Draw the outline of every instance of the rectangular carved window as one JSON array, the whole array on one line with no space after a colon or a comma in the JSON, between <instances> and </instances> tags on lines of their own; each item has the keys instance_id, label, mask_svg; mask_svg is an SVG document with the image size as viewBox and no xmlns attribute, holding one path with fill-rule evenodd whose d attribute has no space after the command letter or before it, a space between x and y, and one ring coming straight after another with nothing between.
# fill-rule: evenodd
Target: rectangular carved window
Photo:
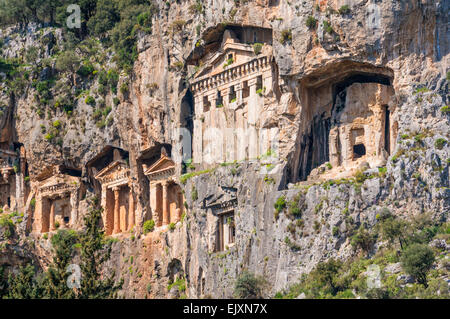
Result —
<instances>
[{"instance_id":1,"label":"rectangular carved window","mask_svg":"<svg viewBox=\"0 0 450 319\"><path fill-rule=\"evenodd\" d=\"M234 218L234 211L230 211L232 212L227 212L220 215L219 214L218 229L216 249L218 251L222 251L228 248L235 243L235 239L236 233Z\"/></svg>"}]
</instances>

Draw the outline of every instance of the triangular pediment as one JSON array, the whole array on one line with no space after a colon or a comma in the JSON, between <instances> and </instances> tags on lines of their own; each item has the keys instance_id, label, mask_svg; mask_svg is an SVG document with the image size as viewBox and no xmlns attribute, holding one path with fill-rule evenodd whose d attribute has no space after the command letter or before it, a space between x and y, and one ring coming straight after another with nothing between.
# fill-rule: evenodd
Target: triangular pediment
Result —
<instances>
[{"instance_id":1,"label":"triangular pediment","mask_svg":"<svg viewBox=\"0 0 450 319\"><path fill-rule=\"evenodd\" d=\"M169 157L162 155L160 159L153 164L145 171L145 175L150 175L174 169L175 168L175 164Z\"/></svg>"},{"instance_id":2,"label":"triangular pediment","mask_svg":"<svg viewBox=\"0 0 450 319\"><path fill-rule=\"evenodd\" d=\"M100 171L95 177L96 179L103 180L112 178L112 177L129 173L129 168L127 164L123 161L118 160L112 163L107 166Z\"/></svg>"}]
</instances>

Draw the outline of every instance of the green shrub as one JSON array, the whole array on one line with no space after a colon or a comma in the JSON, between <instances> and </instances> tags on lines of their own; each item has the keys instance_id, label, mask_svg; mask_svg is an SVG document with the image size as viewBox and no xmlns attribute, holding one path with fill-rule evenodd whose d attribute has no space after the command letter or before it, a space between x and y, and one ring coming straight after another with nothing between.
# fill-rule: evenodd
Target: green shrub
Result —
<instances>
[{"instance_id":1,"label":"green shrub","mask_svg":"<svg viewBox=\"0 0 450 319\"><path fill-rule=\"evenodd\" d=\"M407 224L403 221L395 218L389 213L389 214L383 210L383 214L379 217L384 220L381 225L381 229L383 238L387 239L391 244L398 239L401 249L402 247L402 250L405 244L405 240L407 228Z\"/></svg>"},{"instance_id":2,"label":"green shrub","mask_svg":"<svg viewBox=\"0 0 450 319\"><path fill-rule=\"evenodd\" d=\"M292 41L292 31L289 29L285 29L281 31L280 42L280 43L284 45L285 44Z\"/></svg>"},{"instance_id":3,"label":"green shrub","mask_svg":"<svg viewBox=\"0 0 450 319\"><path fill-rule=\"evenodd\" d=\"M128 84L129 83L125 82L120 86L120 92L124 95L128 94L129 90Z\"/></svg>"},{"instance_id":4,"label":"green shrub","mask_svg":"<svg viewBox=\"0 0 450 319\"><path fill-rule=\"evenodd\" d=\"M88 95L85 99L85 103L92 106L95 106L96 103L95 98L89 95L89 97Z\"/></svg>"},{"instance_id":5,"label":"green shrub","mask_svg":"<svg viewBox=\"0 0 450 319\"><path fill-rule=\"evenodd\" d=\"M265 284L265 280L261 277L257 277L252 273L245 270L239 276L236 281L234 289L234 296L239 299L258 299L263 297L263 289Z\"/></svg>"},{"instance_id":6,"label":"green shrub","mask_svg":"<svg viewBox=\"0 0 450 319\"><path fill-rule=\"evenodd\" d=\"M47 133L44 138L49 142L55 138L53 137L55 137L53 133Z\"/></svg>"},{"instance_id":7,"label":"green shrub","mask_svg":"<svg viewBox=\"0 0 450 319\"><path fill-rule=\"evenodd\" d=\"M85 77L92 75L95 70L94 66L89 62L87 62L80 67L77 72L80 76Z\"/></svg>"},{"instance_id":8,"label":"green shrub","mask_svg":"<svg viewBox=\"0 0 450 319\"><path fill-rule=\"evenodd\" d=\"M151 220L148 220L144 222L143 227L144 234L146 234L153 231L155 226L155 222L152 218Z\"/></svg>"},{"instance_id":9,"label":"green shrub","mask_svg":"<svg viewBox=\"0 0 450 319\"><path fill-rule=\"evenodd\" d=\"M350 9L348 5L345 5L341 6L338 10L338 12L342 15L350 13Z\"/></svg>"},{"instance_id":10,"label":"green shrub","mask_svg":"<svg viewBox=\"0 0 450 319\"><path fill-rule=\"evenodd\" d=\"M262 43L254 43L253 46L253 50L255 54L255 55L259 55L261 53L263 45Z\"/></svg>"},{"instance_id":11,"label":"green shrub","mask_svg":"<svg viewBox=\"0 0 450 319\"><path fill-rule=\"evenodd\" d=\"M14 235L15 229L14 223L13 222L11 218L7 215L0 217L0 227L4 228L3 230L3 234L6 239L10 239Z\"/></svg>"},{"instance_id":12,"label":"green shrub","mask_svg":"<svg viewBox=\"0 0 450 319\"><path fill-rule=\"evenodd\" d=\"M425 93L431 91L426 87L419 87L421 88L417 88L413 93L414 94Z\"/></svg>"},{"instance_id":13,"label":"green shrub","mask_svg":"<svg viewBox=\"0 0 450 319\"><path fill-rule=\"evenodd\" d=\"M447 106L444 106L440 109L441 113L445 114L449 114L450 112L450 106L446 105Z\"/></svg>"},{"instance_id":14,"label":"green shrub","mask_svg":"<svg viewBox=\"0 0 450 319\"><path fill-rule=\"evenodd\" d=\"M401 263L404 270L410 275L415 277L419 283L428 288L427 275L433 264L435 260L434 253L430 247L424 244L412 244L406 248L401 257Z\"/></svg>"},{"instance_id":15,"label":"green shrub","mask_svg":"<svg viewBox=\"0 0 450 319\"><path fill-rule=\"evenodd\" d=\"M280 212L286 208L286 199L284 195L282 196L280 196L276 201L274 205L275 210L279 213Z\"/></svg>"},{"instance_id":16,"label":"green shrub","mask_svg":"<svg viewBox=\"0 0 450 319\"><path fill-rule=\"evenodd\" d=\"M446 140L443 138L438 138L435 142L435 147L440 150L447 144L447 140Z\"/></svg>"},{"instance_id":17,"label":"green shrub","mask_svg":"<svg viewBox=\"0 0 450 319\"><path fill-rule=\"evenodd\" d=\"M324 22L323 20L323 25L324 29L327 33L332 34L334 31L330 23L330 22L325 20Z\"/></svg>"},{"instance_id":18,"label":"green shrub","mask_svg":"<svg viewBox=\"0 0 450 319\"><path fill-rule=\"evenodd\" d=\"M351 244L355 249L359 248L368 253L375 242L375 236L372 234L362 226L358 229L358 230L356 234L352 236L351 240Z\"/></svg>"},{"instance_id":19,"label":"green shrub","mask_svg":"<svg viewBox=\"0 0 450 319\"><path fill-rule=\"evenodd\" d=\"M175 230L176 226L175 227L175 223L171 222L173 223L171 223L168 225L168 229L171 231Z\"/></svg>"},{"instance_id":20,"label":"green shrub","mask_svg":"<svg viewBox=\"0 0 450 319\"><path fill-rule=\"evenodd\" d=\"M364 183L364 182L367 178L365 174L360 170L357 170L355 174L355 179L357 183Z\"/></svg>"},{"instance_id":21,"label":"green shrub","mask_svg":"<svg viewBox=\"0 0 450 319\"><path fill-rule=\"evenodd\" d=\"M61 126L61 122L59 120L55 120L53 123L53 127L57 129L59 129Z\"/></svg>"},{"instance_id":22,"label":"green shrub","mask_svg":"<svg viewBox=\"0 0 450 319\"><path fill-rule=\"evenodd\" d=\"M333 236L337 236L339 233L339 227L335 226L332 228L332 234Z\"/></svg>"},{"instance_id":23,"label":"green shrub","mask_svg":"<svg viewBox=\"0 0 450 319\"><path fill-rule=\"evenodd\" d=\"M312 16L308 16L307 20L306 21L306 26L310 29L312 29L316 27L317 20Z\"/></svg>"}]
</instances>

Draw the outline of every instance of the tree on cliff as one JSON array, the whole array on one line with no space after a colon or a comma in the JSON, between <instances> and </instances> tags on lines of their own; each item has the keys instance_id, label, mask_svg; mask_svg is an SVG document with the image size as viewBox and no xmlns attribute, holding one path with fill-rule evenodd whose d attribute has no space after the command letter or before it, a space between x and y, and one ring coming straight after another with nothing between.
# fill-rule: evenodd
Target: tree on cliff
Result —
<instances>
[{"instance_id":1,"label":"tree on cliff","mask_svg":"<svg viewBox=\"0 0 450 319\"><path fill-rule=\"evenodd\" d=\"M45 298L56 299L66 299L75 298L75 291L67 286L67 280L71 273L67 271L67 268L71 262L73 255L73 247L77 240L77 233L72 230L59 230L51 239L52 247L53 245L54 255L53 260L45 275L43 283L44 294Z\"/></svg>"},{"instance_id":2,"label":"tree on cliff","mask_svg":"<svg viewBox=\"0 0 450 319\"><path fill-rule=\"evenodd\" d=\"M111 245L105 243L104 237L104 233L98 225L101 217L101 209L92 209L84 218L86 229L80 236L81 250L81 287L77 297L82 299L101 298L112 298L117 290L120 289L121 283L114 285L114 273L108 277L102 276L101 269L102 265L110 258L111 249Z\"/></svg>"},{"instance_id":3,"label":"tree on cliff","mask_svg":"<svg viewBox=\"0 0 450 319\"><path fill-rule=\"evenodd\" d=\"M35 267L29 264L20 268L18 274L13 277L10 273L7 286L8 288L4 298L13 299L37 299L43 297L43 291L42 287L38 282L39 278L36 278ZM0 294L1 297L1 291Z\"/></svg>"}]
</instances>

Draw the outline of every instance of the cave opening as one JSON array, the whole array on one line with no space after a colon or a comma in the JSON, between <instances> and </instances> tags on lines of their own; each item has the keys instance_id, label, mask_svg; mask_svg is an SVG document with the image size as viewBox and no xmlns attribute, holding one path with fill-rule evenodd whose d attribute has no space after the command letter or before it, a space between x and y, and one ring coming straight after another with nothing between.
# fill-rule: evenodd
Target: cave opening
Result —
<instances>
[{"instance_id":1,"label":"cave opening","mask_svg":"<svg viewBox=\"0 0 450 319\"><path fill-rule=\"evenodd\" d=\"M366 149L364 145L364 144L360 143L362 144L357 144L353 146L353 159L361 158L362 157L366 155Z\"/></svg>"}]
</instances>

